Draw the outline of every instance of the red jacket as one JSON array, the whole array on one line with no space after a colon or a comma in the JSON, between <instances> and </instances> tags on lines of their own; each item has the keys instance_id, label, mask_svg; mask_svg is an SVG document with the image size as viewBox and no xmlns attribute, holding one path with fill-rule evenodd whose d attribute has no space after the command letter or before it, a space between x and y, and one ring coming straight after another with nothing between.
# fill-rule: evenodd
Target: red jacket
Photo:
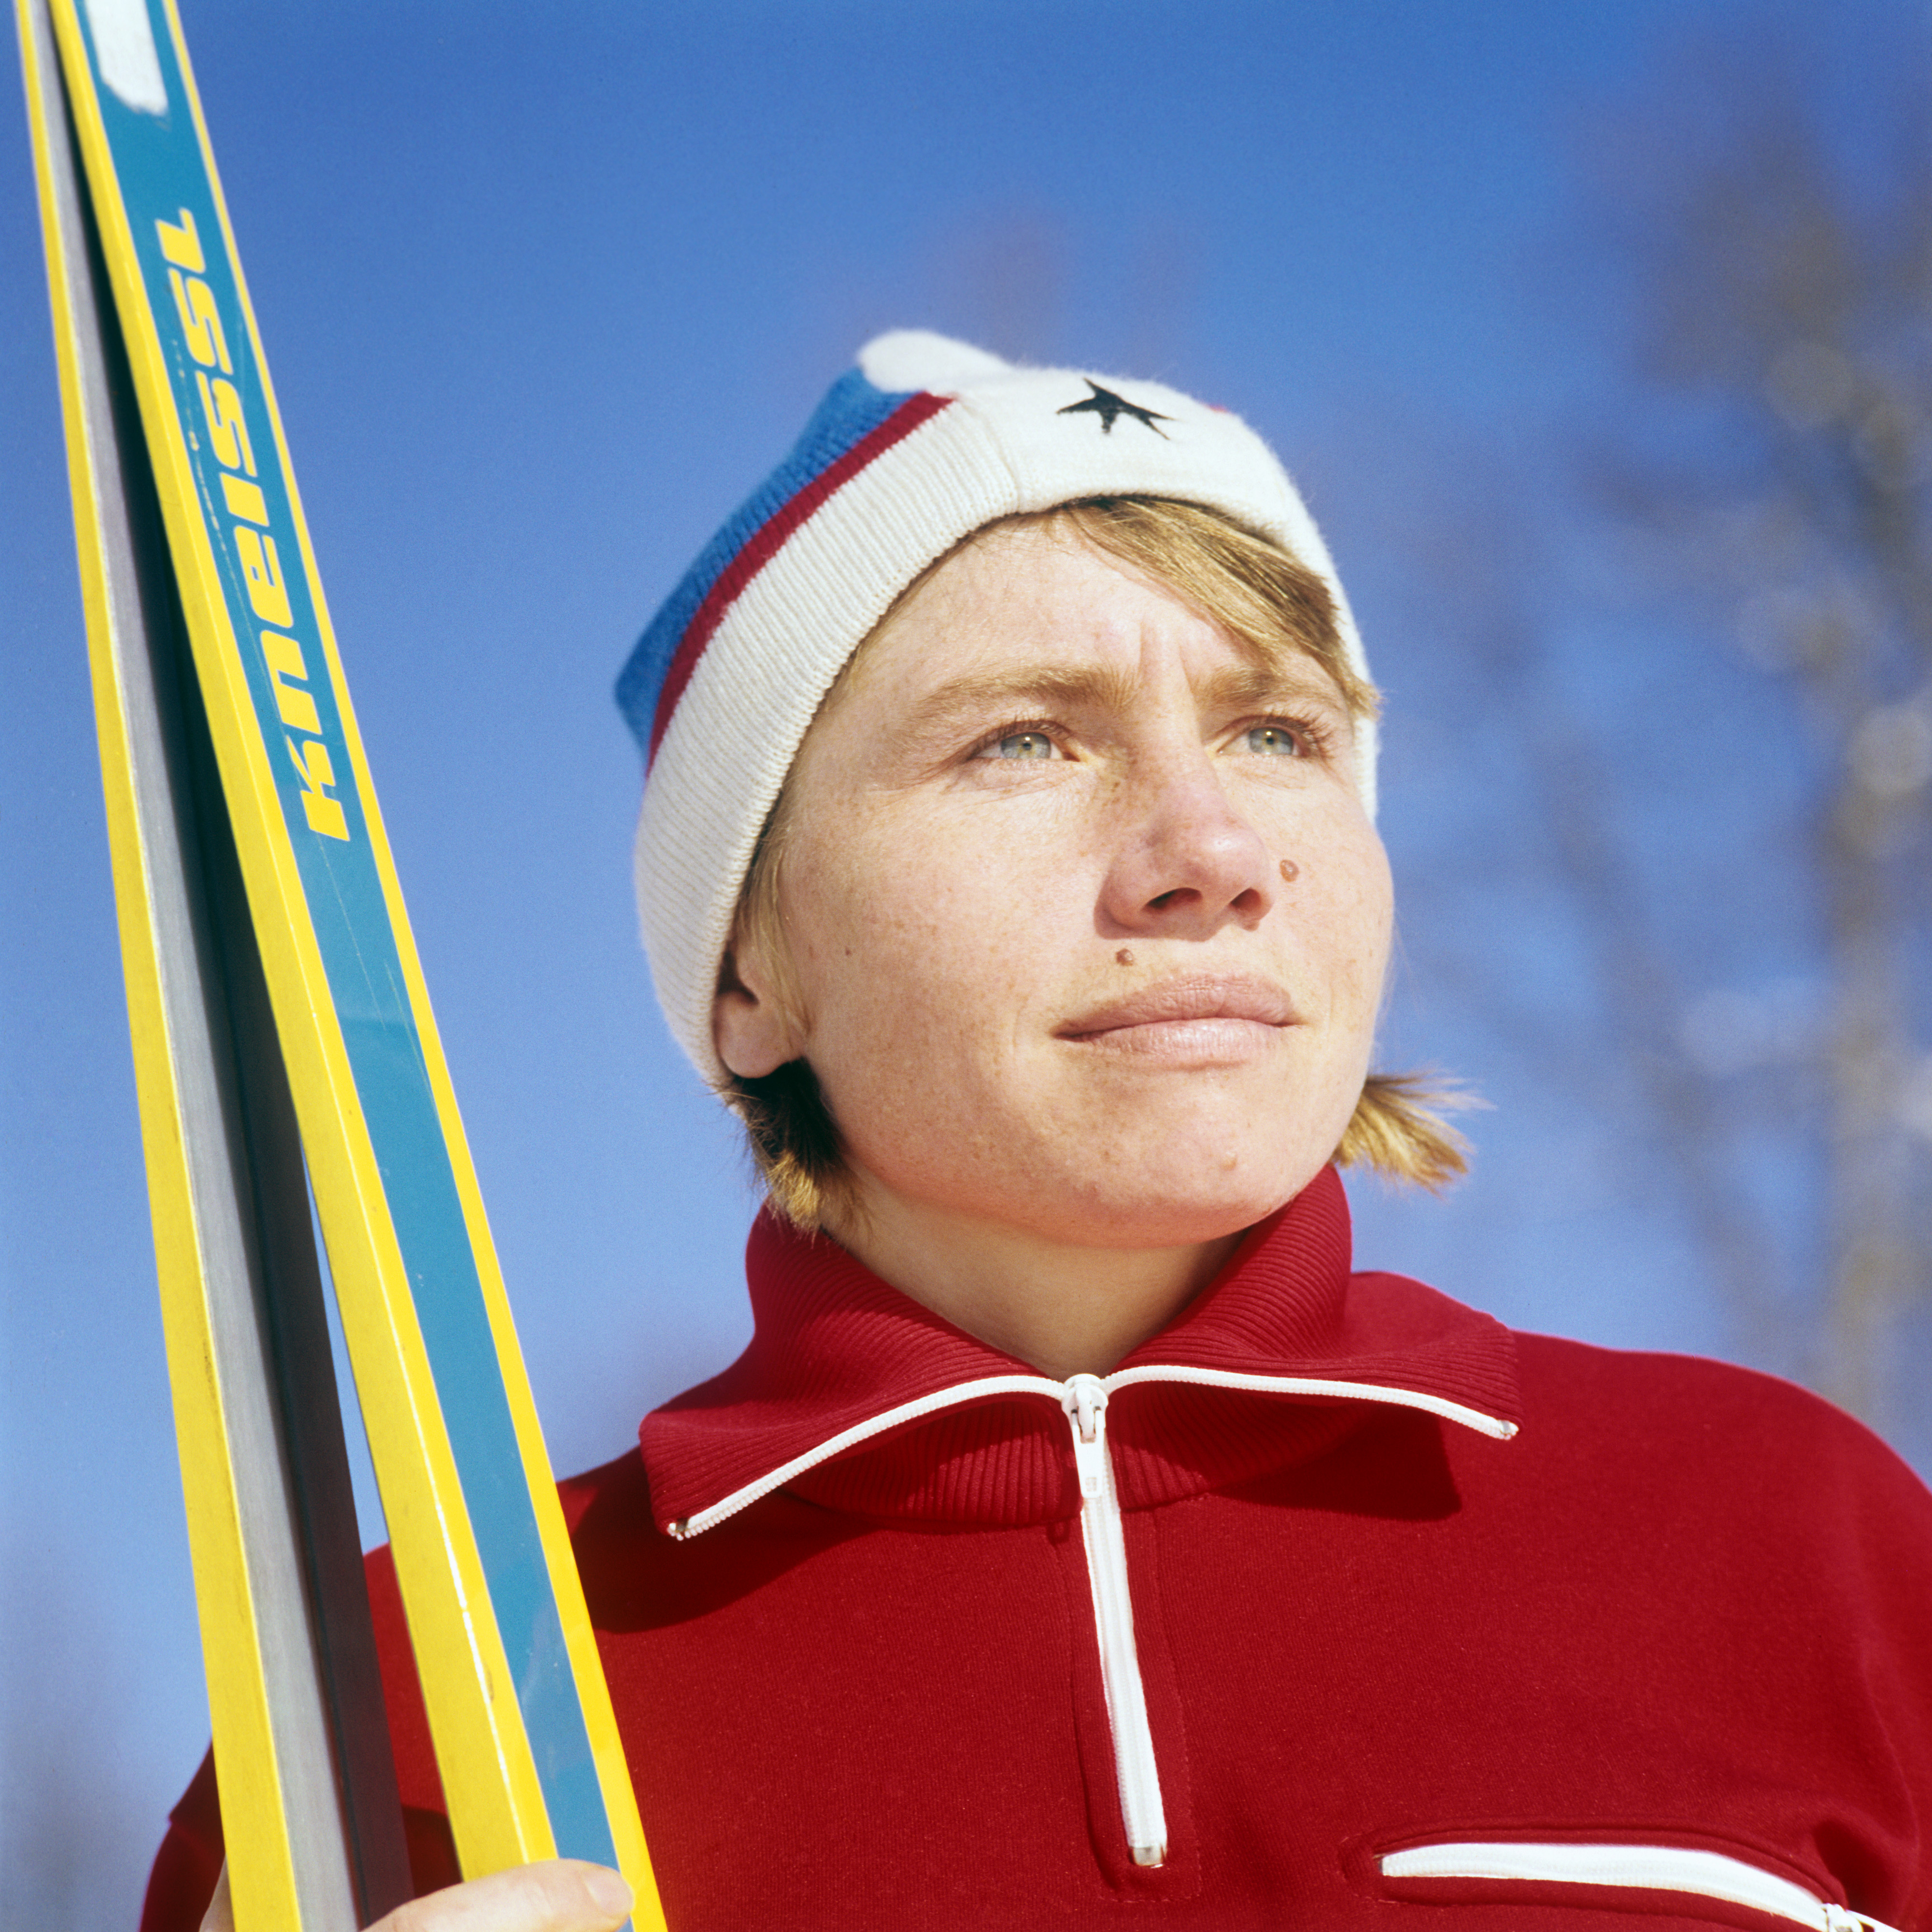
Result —
<instances>
[{"instance_id":1,"label":"red jacket","mask_svg":"<svg viewBox=\"0 0 1932 1932\"><path fill-rule=\"evenodd\" d=\"M1210 1291L1108 1377L1058 1385L955 1329L878 1281L838 1247L759 1221L748 1250L757 1335L734 1367L647 1418L635 1452L562 1488L673 1932L866 1927L1496 1928L1558 1932L1630 1925L1851 1928L1851 1910L1912 1932L1932 1921L1932 1497L1867 1431L1802 1390L1730 1366L1517 1336L1412 1281L1350 1272L1346 1202L1332 1171L1250 1237ZM424 1886L455 1877L391 1570L380 1552L370 1567L402 1784ZM219 1822L206 1773L182 1804L158 1867L144 1932L190 1932L219 1862Z\"/></svg>"}]
</instances>

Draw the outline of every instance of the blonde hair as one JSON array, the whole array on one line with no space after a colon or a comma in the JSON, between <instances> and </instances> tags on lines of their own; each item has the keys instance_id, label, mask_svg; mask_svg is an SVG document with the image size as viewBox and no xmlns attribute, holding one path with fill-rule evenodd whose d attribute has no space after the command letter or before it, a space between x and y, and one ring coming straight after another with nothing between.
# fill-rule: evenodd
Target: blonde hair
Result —
<instances>
[{"instance_id":1,"label":"blonde hair","mask_svg":"<svg viewBox=\"0 0 1932 1932\"><path fill-rule=\"evenodd\" d=\"M1379 694L1345 655L1332 598L1324 581L1278 544L1204 506L1161 498L1094 498L998 520L977 530L913 580L856 650L824 701L834 702L869 644L934 573L962 550L994 532L1031 527L1083 542L1132 566L1267 661L1290 649L1312 656L1334 680L1354 716L1375 717ZM830 1206L850 1204L850 1180L837 1127L811 1067L802 1058L759 1078L728 1077L718 1090L742 1120L752 1157L775 1209L802 1230L816 1232ZM1424 1074L1370 1074L1334 1156L1337 1165L1365 1166L1394 1180L1437 1191L1467 1171L1468 1143L1442 1113L1473 1102L1451 1084ZM739 898L733 927L732 953L752 943L772 964L780 1002L795 1024L802 1018L790 983L778 891L792 790L789 778L766 824Z\"/></svg>"}]
</instances>

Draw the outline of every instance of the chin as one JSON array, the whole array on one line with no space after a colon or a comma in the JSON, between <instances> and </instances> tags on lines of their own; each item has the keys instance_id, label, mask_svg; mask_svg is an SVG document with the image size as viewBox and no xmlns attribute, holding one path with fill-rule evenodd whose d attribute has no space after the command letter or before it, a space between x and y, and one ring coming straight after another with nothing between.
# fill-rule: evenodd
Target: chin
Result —
<instances>
[{"instance_id":1,"label":"chin","mask_svg":"<svg viewBox=\"0 0 1932 1932\"><path fill-rule=\"evenodd\" d=\"M983 1131L962 1137L959 1118L908 1120L898 1136L872 1137L850 1150L859 1164L896 1192L968 1220L1000 1224L1052 1243L1126 1250L1173 1248L1222 1240L1264 1220L1303 1190L1328 1162L1345 1126L1353 1095L1336 1094L1297 1120L1280 1120L1279 1088L1261 1099L1226 1089L1185 1106L1096 1108L1086 1094L1076 1106L994 1117ZM1256 1126L1272 1112L1268 1132Z\"/></svg>"},{"instance_id":2,"label":"chin","mask_svg":"<svg viewBox=\"0 0 1932 1932\"><path fill-rule=\"evenodd\" d=\"M1328 1163L1340 1138L1346 1119L1309 1120L1275 1123L1275 1131L1257 1133L1252 1112L1216 1108L1134 1124L1138 1130L1115 1133L1095 1158L1065 1175L1068 1195L1084 1194L1120 1227L1164 1230L1160 1239L1114 1240L1111 1245L1166 1246L1220 1238L1264 1220L1303 1190Z\"/></svg>"}]
</instances>

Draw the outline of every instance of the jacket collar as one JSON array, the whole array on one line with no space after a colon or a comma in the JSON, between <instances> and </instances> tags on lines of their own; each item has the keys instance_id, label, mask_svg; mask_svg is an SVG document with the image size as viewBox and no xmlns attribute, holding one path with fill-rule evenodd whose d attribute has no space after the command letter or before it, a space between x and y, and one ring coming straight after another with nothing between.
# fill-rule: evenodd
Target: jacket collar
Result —
<instances>
[{"instance_id":1,"label":"jacket collar","mask_svg":"<svg viewBox=\"0 0 1932 1932\"><path fill-rule=\"evenodd\" d=\"M1070 1518L1080 1505L1059 1384L949 1324L878 1278L831 1240L799 1234L766 1210L752 1226L746 1256L755 1335L734 1365L646 1417L640 1432L656 1520L673 1534L694 1534L781 1486L820 1504L879 1519L999 1526ZM1401 1276L1351 1274L1348 1208L1334 1168L1250 1233L1222 1272L1172 1324L1136 1349L1108 1377L1109 1437L1123 1506L1142 1508L1247 1479L1319 1454L1377 1405L1422 1409L1500 1437L1514 1435L1518 1414L1513 1336L1498 1323Z\"/></svg>"}]
</instances>

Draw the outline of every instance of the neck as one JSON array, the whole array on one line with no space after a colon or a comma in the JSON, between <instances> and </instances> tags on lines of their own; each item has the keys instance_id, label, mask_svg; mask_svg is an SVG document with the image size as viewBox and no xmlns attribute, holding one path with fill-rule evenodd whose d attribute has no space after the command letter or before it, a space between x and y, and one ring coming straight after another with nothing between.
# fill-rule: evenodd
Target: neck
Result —
<instances>
[{"instance_id":1,"label":"neck","mask_svg":"<svg viewBox=\"0 0 1932 1932\"><path fill-rule=\"evenodd\" d=\"M828 1219L826 1231L881 1280L976 1338L1060 1381L1082 1372L1102 1376L1173 1319L1216 1274L1242 1238L1239 1232L1206 1242L1150 1250L1118 1250L1057 1244L1027 1232L906 1200L862 1173L855 1206Z\"/></svg>"}]
</instances>

